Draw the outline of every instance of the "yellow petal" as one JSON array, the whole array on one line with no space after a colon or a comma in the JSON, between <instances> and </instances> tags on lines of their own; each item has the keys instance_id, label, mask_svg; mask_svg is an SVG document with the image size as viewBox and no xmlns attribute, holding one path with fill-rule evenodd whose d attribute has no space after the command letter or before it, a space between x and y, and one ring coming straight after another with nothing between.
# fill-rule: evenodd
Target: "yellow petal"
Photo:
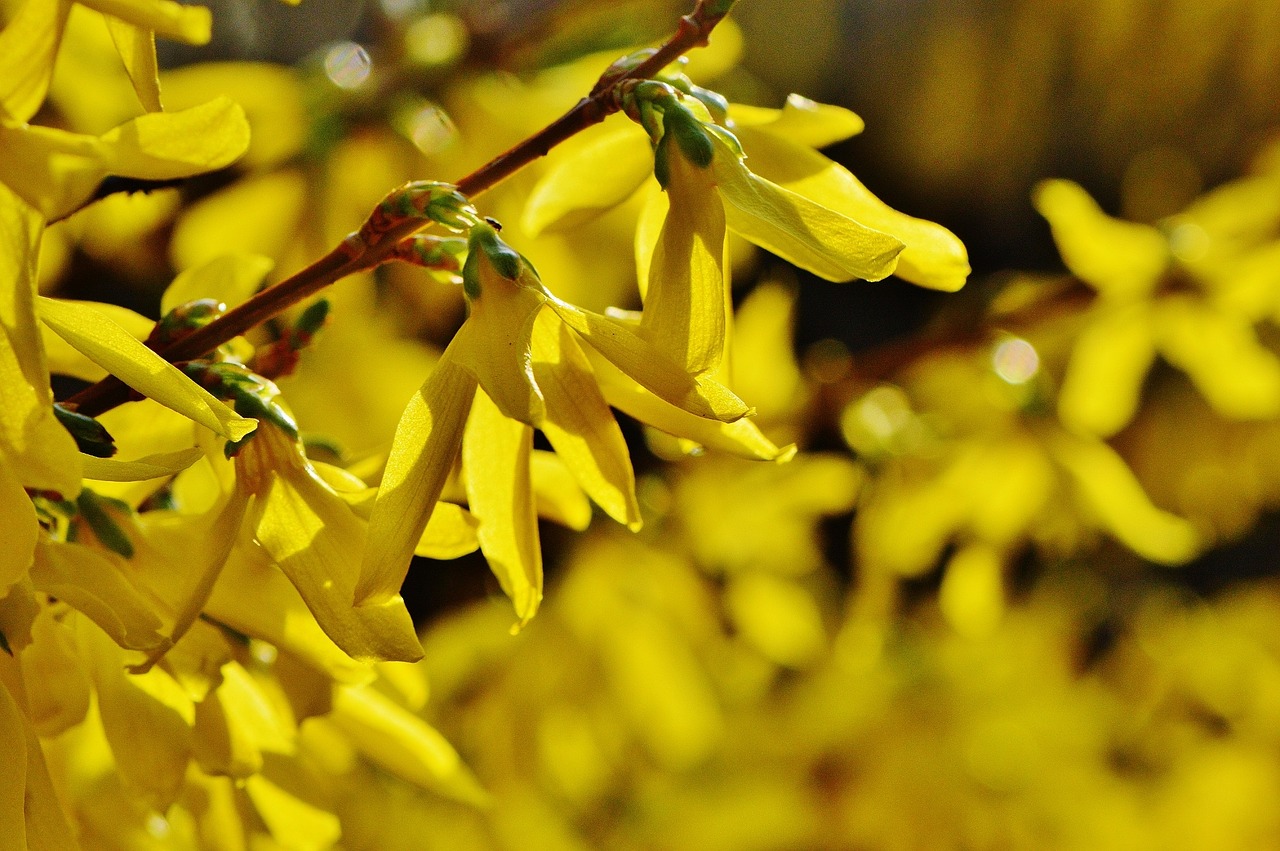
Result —
<instances>
[{"instance_id":1,"label":"yellow petal","mask_svg":"<svg viewBox=\"0 0 1280 851\"><path fill-rule=\"evenodd\" d=\"M25 798L24 802L26 842L26 851L57 851L77 848L75 836L68 821L59 791L55 789L36 731L28 724L25 730L26 735ZM5 736L0 731L0 741ZM0 816L0 826L4 817Z\"/></svg>"},{"instance_id":2,"label":"yellow petal","mask_svg":"<svg viewBox=\"0 0 1280 851\"><path fill-rule=\"evenodd\" d=\"M1 848L23 851L27 848L25 809L27 746L26 720L17 701L10 693L4 681L0 679L0 745L6 755L5 771L0 771L0 837Z\"/></svg>"},{"instance_id":3,"label":"yellow petal","mask_svg":"<svg viewBox=\"0 0 1280 851\"><path fill-rule=\"evenodd\" d=\"M6 531L4 545L0 547L0 594L6 593L12 584L24 576L31 565L38 536L39 522L34 506L22 483L15 475L6 459L0 458L0 527Z\"/></svg>"},{"instance_id":4,"label":"yellow petal","mask_svg":"<svg viewBox=\"0 0 1280 851\"><path fill-rule=\"evenodd\" d=\"M78 623L78 637L95 685L103 728L121 778L137 792L143 792L142 800L162 812L180 796L191 753L191 726L194 720L194 705L180 685L167 673L157 667L141 675L125 674L123 653L104 633L81 619Z\"/></svg>"},{"instance_id":5,"label":"yellow petal","mask_svg":"<svg viewBox=\"0 0 1280 851\"><path fill-rule=\"evenodd\" d=\"M0 120L0 144L8 155L0 159L0 180L52 221L64 217L89 201L103 179L109 175L156 180L176 179L222 168L240 156L248 145L248 127L241 108L224 97L198 107L173 113L149 113L117 127L101 137L84 136L53 128L19 125Z\"/></svg>"},{"instance_id":6,"label":"yellow petal","mask_svg":"<svg viewBox=\"0 0 1280 851\"><path fill-rule=\"evenodd\" d=\"M173 622L166 642L152 651L144 662L132 669L136 673L145 672L185 635L205 608L237 537L248 506L249 494L242 488L236 487L223 504L197 518L159 512L157 519L145 518L148 543L160 550L161 558L140 566L140 572L153 565L159 569L151 572L171 575L153 578L151 586L172 608ZM172 564L183 563L184 571L172 572Z\"/></svg>"},{"instance_id":7,"label":"yellow petal","mask_svg":"<svg viewBox=\"0 0 1280 851\"><path fill-rule=\"evenodd\" d=\"M476 531L478 522L472 514L459 506L445 502L438 502L425 529L414 551L415 555L437 559L453 559L475 551L480 546Z\"/></svg>"},{"instance_id":8,"label":"yellow petal","mask_svg":"<svg viewBox=\"0 0 1280 851\"><path fill-rule=\"evenodd\" d=\"M494 265L483 250L477 248L467 260L468 267L475 263L477 292L468 292L469 316L449 346L459 364L472 373L486 393L506 416L528 424L536 423L543 415L543 399L533 377L530 341L534 322L545 301L541 285L532 269L523 263L517 279L507 279Z\"/></svg>"},{"instance_id":9,"label":"yellow petal","mask_svg":"<svg viewBox=\"0 0 1280 851\"><path fill-rule=\"evenodd\" d=\"M276 841L277 847L300 851L324 851L334 847L342 833L341 824L336 816L298 797L273 783L260 773L244 780L244 789L258 814Z\"/></svg>"},{"instance_id":10,"label":"yellow petal","mask_svg":"<svg viewBox=\"0 0 1280 851\"><path fill-rule=\"evenodd\" d=\"M244 779L263 769L263 751L290 754L293 748L291 724L281 718L278 710L244 667L232 660L221 668L222 682L195 707L193 754L205 772Z\"/></svg>"},{"instance_id":11,"label":"yellow petal","mask_svg":"<svg viewBox=\"0 0 1280 851\"><path fill-rule=\"evenodd\" d=\"M750 408L725 387L709 377L691 375L669 360L652 344L615 320L577 307L552 297L550 303L557 315L592 347L624 373L647 389L672 404L698 416L732 423L750 413Z\"/></svg>"},{"instance_id":12,"label":"yellow petal","mask_svg":"<svg viewBox=\"0 0 1280 851\"><path fill-rule=\"evenodd\" d=\"M794 264L828 280L845 281L855 278L879 280L893 273L905 244L893 236L870 227L760 177L748 170L741 157L718 133L710 134L716 150L712 165L723 201L729 229Z\"/></svg>"},{"instance_id":13,"label":"yellow petal","mask_svg":"<svg viewBox=\"0 0 1280 851\"><path fill-rule=\"evenodd\" d=\"M635 530L640 526L639 508L634 493L634 476L625 440L598 386L590 363L570 331L552 312L546 311L535 324L533 338L534 374L546 400L547 415L539 426L582 487L613 519Z\"/></svg>"},{"instance_id":14,"label":"yellow petal","mask_svg":"<svg viewBox=\"0 0 1280 851\"><path fill-rule=\"evenodd\" d=\"M0 184L0 459L11 468L10 473L24 486L61 493L71 499L79 492L81 470L75 441L54 417L48 370L35 316L36 261L43 223L37 213Z\"/></svg>"},{"instance_id":15,"label":"yellow petal","mask_svg":"<svg viewBox=\"0 0 1280 851\"><path fill-rule=\"evenodd\" d=\"M27 695L28 712L33 726L43 737L55 736L83 721L89 709L91 685L89 672L76 644L74 632L53 617L53 608L46 606L34 622L32 630L33 643L22 651L20 658Z\"/></svg>"},{"instance_id":16,"label":"yellow petal","mask_svg":"<svg viewBox=\"0 0 1280 851\"><path fill-rule=\"evenodd\" d=\"M463 441L463 468L470 510L480 522L477 531L481 549L501 586L511 599L521 624L527 623L537 611L542 598L542 566L529 466L532 447L532 428L506 417L482 391L478 391Z\"/></svg>"},{"instance_id":17,"label":"yellow petal","mask_svg":"<svg viewBox=\"0 0 1280 851\"><path fill-rule=\"evenodd\" d=\"M468 803L483 804L489 800L487 795L449 742L435 729L379 692L369 687L338 686L335 690L332 714L326 719L344 733L367 758L405 781Z\"/></svg>"},{"instance_id":18,"label":"yellow petal","mask_svg":"<svg viewBox=\"0 0 1280 851\"><path fill-rule=\"evenodd\" d=\"M258 546L235 546L215 585L204 610L211 618L244 634L256 637L306 662L308 666L337 682L365 682L371 677L369 666L355 661L335 645L317 623L296 589Z\"/></svg>"},{"instance_id":19,"label":"yellow petal","mask_svg":"<svg viewBox=\"0 0 1280 851\"><path fill-rule=\"evenodd\" d=\"M1184 298L1170 298L1159 303L1156 314L1156 326L1161 352L1172 364L1184 370L1212 407L1225 418L1246 420L1268 420L1280 415L1280 359L1259 343L1256 333L1244 320Z\"/></svg>"},{"instance_id":20,"label":"yellow petal","mask_svg":"<svg viewBox=\"0 0 1280 851\"><path fill-rule=\"evenodd\" d=\"M358 604L398 594L414 550L423 533L459 452L465 422L477 389L475 377L456 363L451 354L456 343L456 337L417 394L410 400L397 428L379 491L369 521L368 542L354 596Z\"/></svg>"},{"instance_id":21,"label":"yellow petal","mask_svg":"<svg viewBox=\"0 0 1280 851\"><path fill-rule=\"evenodd\" d=\"M1150 309L1145 304L1133 304L1104 312L1077 337L1058 398L1059 419L1070 429L1109 438L1128 424L1137 410L1144 380L1157 354Z\"/></svg>"},{"instance_id":22,"label":"yellow petal","mask_svg":"<svg viewBox=\"0 0 1280 851\"><path fill-rule=\"evenodd\" d=\"M793 93L788 96L782 110L735 104L729 106L730 128L736 135L740 129L751 128L760 130L811 148L822 148L860 134L866 126L860 116L845 108L817 102Z\"/></svg>"},{"instance_id":23,"label":"yellow petal","mask_svg":"<svg viewBox=\"0 0 1280 851\"><path fill-rule=\"evenodd\" d=\"M1198 553L1200 542L1194 528L1189 522L1157 507L1150 500L1132 471L1118 453L1101 441L1061 436L1053 444L1055 457L1073 477L1082 501L1096 516L1101 525L1125 545L1146 559L1163 564L1185 563Z\"/></svg>"},{"instance_id":24,"label":"yellow petal","mask_svg":"<svg viewBox=\"0 0 1280 851\"><path fill-rule=\"evenodd\" d=\"M574 475L565 463L556 453L535 449L531 455L530 468L538 516L578 531L584 531L590 524L592 513L590 501Z\"/></svg>"},{"instance_id":25,"label":"yellow petal","mask_svg":"<svg viewBox=\"0 0 1280 851\"><path fill-rule=\"evenodd\" d=\"M114 43L141 103L148 112L161 112L163 108L160 97L159 71L155 45L155 30L136 26L114 17L108 16L105 21Z\"/></svg>"},{"instance_id":26,"label":"yellow petal","mask_svg":"<svg viewBox=\"0 0 1280 851\"><path fill-rule=\"evenodd\" d=\"M1048 221L1063 260L1071 272L1105 296L1121 299L1143 296L1151 292L1168 264L1167 242L1156 229L1149 226L1122 221L1108 217L1082 187L1070 181L1051 180L1038 184L1033 195L1035 207Z\"/></svg>"},{"instance_id":27,"label":"yellow petal","mask_svg":"<svg viewBox=\"0 0 1280 851\"><path fill-rule=\"evenodd\" d=\"M653 155L644 131L625 116L618 114L605 121L603 125L581 134L555 151L548 160L550 164L530 193L526 202L521 223L523 230L535 237L544 231L575 227L626 201L640 187L653 170Z\"/></svg>"},{"instance_id":28,"label":"yellow petal","mask_svg":"<svg viewBox=\"0 0 1280 851\"><path fill-rule=\"evenodd\" d=\"M980 543L967 546L957 552L947 564L939 594L939 607L954 629L963 636L973 637L989 635L999 624L1005 608L1005 597L1003 581L1004 561L998 549Z\"/></svg>"},{"instance_id":29,"label":"yellow petal","mask_svg":"<svg viewBox=\"0 0 1280 851\"><path fill-rule=\"evenodd\" d=\"M76 0L110 17L115 17L141 28L154 31L161 35L193 45L204 45L210 40L212 20L210 10L202 6L184 5L168 0Z\"/></svg>"},{"instance_id":30,"label":"yellow petal","mask_svg":"<svg viewBox=\"0 0 1280 851\"><path fill-rule=\"evenodd\" d=\"M652 259L639 332L673 362L683 366L686 372L697 374L716 369L724 358L730 301L724 259L726 232L724 208L716 192L711 170L698 167L683 156L675 144L667 149L668 172L668 209Z\"/></svg>"},{"instance_id":31,"label":"yellow petal","mask_svg":"<svg viewBox=\"0 0 1280 851\"><path fill-rule=\"evenodd\" d=\"M96 623L115 643L125 648L146 650L162 645L165 641L158 631L162 625L151 604L112 559L84 545L41 540L36 547L34 563L29 574L36 589L64 601Z\"/></svg>"},{"instance_id":32,"label":"yellow petal","mask_svg":"<svg viewBox=\"0 0 1280 851\"><path fill-rule=\"evenodd\" d=\"M188 449L165 453L159 453L128 461L111 458L107 459L88 456L82 458L84 469L84 478L97 481L131 482L170 477L189 467L203 456L202 450L194 447Z\"/></svg>"},{"instance_id":33,"label":"yellow petal","mask_svg":"<svg viewBox=\"0 0 1280 851\"><path fill-rule=\"evenodd\" d=\"M258 497L263 502L255 533L259 543L296 587L323 630L352 658L414 661L422 655L410 617L398 594L365 606L355 606L355 588L365 535L365 524L340 497L307 469L306 463L293 439L271 426L265 426L237 458L237 473L255 478L248 466L262 464L275 472L269 492Z\"/></svg>"},{"instance_id":34,"label":"yellow petal","mask_svg":"<svg viewBox=\"0 0 1280 851\"><path fill-rule=\"evenodd\" d=\"M755 460L788 461L795 455L796 446L790 445L780 448L767 439L750 419L744 418L728 423L697 416L668 402L645 388L600 356L591 358L596 379L608 403L637 420L674 436L688 439L699 445Z\"/></svg>"},{"instance_id":35,"label":"yellow petal","mask_svg":"<svg viewBox=\"0 0 1280 851\"><path fill-rule=\"evenodd\" d=\"M36 114L47 93L63 31L71 5L70 0L25 0L0 32L0 112L17 122L26 122Z\"/></svg>"},{"instance_id":36,"label":"yellow petal","mask_svg":"<svg viewBox=\"0 0 1280 851\"><path fill-rule=\"evenodd\" d=\"M165 291L161 301L161 313L165 314L182 304L199 299L213 299L230 307L236 306L251 296L261 285L274 266L274 261L262 255L243 253L224 253L178 274Z\"/></svg>"},{"instance_id":37,"label":"yellow petal","mask_svg":"<svg viewBox=\"0 0 1280 851\"><path fill-rule=\"evenodd\" d=\"M176 368L95 309L86 305L39 297L41 319L66 341L135 390L232 441L239 440L257 428L257 421L238 416L225 404L215 398Z\"/></svg>"},{"instance_id":38,"label":"yellow petal","mask_svg":"<svg viewBox=\"0 0 1280 851\"><path fill-rule=\"evenodd\" d=\"M0 631L11 652L18 653L30 644L33 625L43 608L43 603L37 597L34 586L29 577L24 577L7 588L0 598Z\"/></svg>"},{"instance_id":39,"label":"yellow petal","mask_svg":"<svg viewBox=\"0 0 1280 851\"><path fill-rule=\"evenodd\" d=\"M735 626L745 640L756 647L771 661L789 667L802 667L817 659L827 643L821 612L812 593L795 582L760 571L749 571L731 580L726 591L725 604Z\"/></svg>"},{"instance_id":40,"label":"yellow petal","mask_svg":"<svg viewBox=\"0 0 1280 851\"><path fill-rule=\"evenodd\" d=\"M937 290L956 291L963 286L970 271L967 252L963 244L953 233L936 223L910 216L886 205L845 168L789 137L755 128L743 128L739 134L751 168L782 187L811 199L864 225L889 234L904 243L894 274L907 281Z\"/></svg>"},{"instance_id":41,"label":"yellow petal","mask_svg":"<svg viewBox=\"0 0 1280 851\"><path fill-rule=\"evenodd\" d=\"M668 203L667 194L659 190L656 184L644 190L644 197L636 227L634 241L634 251L638 285L642 300L646 297L652 261L667 213Z\"/></svg>"}]
</instances>

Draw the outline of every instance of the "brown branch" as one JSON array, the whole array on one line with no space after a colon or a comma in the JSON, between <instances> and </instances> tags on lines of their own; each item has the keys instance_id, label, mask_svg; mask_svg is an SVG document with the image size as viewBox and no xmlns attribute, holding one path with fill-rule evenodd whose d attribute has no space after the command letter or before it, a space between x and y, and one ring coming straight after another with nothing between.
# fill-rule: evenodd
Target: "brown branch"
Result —
<instances>
[{"instance_id":1,"label":"brown branch","mask_svg":"<svg viewBox=\"0 0 1280 851\"><path fill-rule=\"evenodd\" d=\"M491 188L576 134L600 122L620 108L615 92L624 81L649 78L691 49L705 45L712 30L725 16L735 0L698 0L693 11L682 18L676 32L651 55L629 71L609 70L595 85L590 94L550 125L459 180L455 185L464 196L473 197ZM430 223L421 219L405 219L386 232L374 246L358 246L354 256L348 243L339 246L315 262L286 279L258 293L205 326L171 344L157 349L157 353L172 363L200 357L348 275L377 266L393 253L397 243ZM64 400L64 407L89 416L97 416L129 400L130 389L112 375Z\"/></svg>"}]
</instances>

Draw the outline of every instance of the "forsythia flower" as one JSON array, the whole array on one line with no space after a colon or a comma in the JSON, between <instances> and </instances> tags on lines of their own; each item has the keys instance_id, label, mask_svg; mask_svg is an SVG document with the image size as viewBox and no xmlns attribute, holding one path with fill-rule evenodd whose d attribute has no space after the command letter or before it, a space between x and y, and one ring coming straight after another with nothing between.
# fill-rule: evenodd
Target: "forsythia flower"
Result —
<instances>
[{"instance_id":1,"label":"forsythia flower","mask_svg":"<svg viewBox=\"0 0 1280 851\"><path fill-rule=\"evenodd\" d=\"M587 493L613 518L632 527L639 524L630 458L580 339L645 393L686 414L730 424L750 412L745 404L715 380L688 372L657 346L620 322L564 303L546 289L528 262L503 242L491 226L481 223L472 228L463 281L471 312L400 421L370 521L369 543L356 592L356 605L375 603L400 588L413 547L432 513L461 447L470 510L480 519L479 542L524 622L536 612L541 596L541 570L529 473L533 426L541 429Z\"/></svg>"}]
</instances>

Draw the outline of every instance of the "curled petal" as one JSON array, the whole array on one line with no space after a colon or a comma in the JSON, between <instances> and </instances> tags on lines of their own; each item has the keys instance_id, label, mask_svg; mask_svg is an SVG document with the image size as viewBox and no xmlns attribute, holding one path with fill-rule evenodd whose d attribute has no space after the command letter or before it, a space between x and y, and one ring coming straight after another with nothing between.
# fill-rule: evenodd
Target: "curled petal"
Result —
<instances>
[{"instance_id":1,"label":"curled petal","mask_svg":"<svg viewBox=\"0 0 1280 851\"><path fill-rule=\"evenodd\" d=\"M893 273L905 244L891 235L867 226L829 208L753 174L744 163L743 158L718 131L711 134L716 148L712 167L723 199L729 228L750 241L815 274L832 281L844 281L856 278L879 280Z\"/></svg>"},{"instance_id":2,"label":"curled petal","mask_svg":"<svg viewBox=\"0 0 1280 851\"><path fill-rule=\"evenodd\" d=\"M170 477L189 467L203 456L203 451L195 447L173 452L159 453L128 461L111 458L83 457L84 478L98 481L131 482Z\"/></svg>"},{"instance_id":3,"label":"curled petal","mask_svg":"<svg viewBox=\"0 0 1280 851\"><path fill-rule=\"evenodd\" d=\"M132 388L232 441L239 440L257 428L257 421L238 416L228 407L100 312L87 305L39 297L41 319L67 342Z\"/></svg>"},{"instance_id":4,"label":"curled petal","mask_svg":"<svg viewBox=\"0 0 1280 851\"><path fill-rule=\"evenodd\" d=\"M793 93L788 96L782 110L731 103L728 114L734 134L745 128L757 129L811 148L822 148L858 135L863 131L865 124L861 117L846 108L817 102Z\"/></svg>"},{"instance_id":5,"label":"curled petal","mask_svg":"<svg viewBox=\"0 0 1280 851\"><path fill-rule=\"evenodd\" d=\"M536 613L542 598L542 566L530 472L530 456L532 449L532 428L504 416L481 390L476 397L463 442L463 468L470 510L480 522L477 532L481 549L504 590L511 599L521 624L527 623Z\"/></svg>"},{"instance_id":6,"label":"curled petal","mask_svg":"<svg viewBox=\"0 0 1280 851\"><path fill-rule=\"evenodd\" d=\"M152 28L141 27L114 17L106 17L106 24L114 43L141 103L148 112L159 112L163 110L160 97L159 69L155 44L155 32Z\"/></svg>"},{"instance_id":7,"label":"curled petal","mask_svg":"<svg viewBox=\"0 0 1280 851\"><path fill-rule=\"evenodd\" d=\"M425 382L406 407L396 431L379 491L369 519L369 538L355 591L357 605L398 594L415 548L422 535L460 449L465 424L478 383L471 373L456 363L452 354L459 344L456 336Z\"/></svg>"},{"instance_id":8,"label":"curled petal","mask_svg":"<svg viewBox=\"0 0 1280 851\"><path fill-rule=\"evenodd\" d=\"M618 322L551 297L550 304L560 318L593 348L625 374L666 401L695 415L731 423L748 415L751 409L727 388L708 377L691 375L672 362L655 346Z\"/></svg>"},{"instance_id":9,"label":"curled petal","mask_svg":"<svg viewBox=\"0 0 1280 851\"><path fill-rule=\"evenodd\" d=\"M749 126L740 130L739 135L753 169L784 188L816 201L864 225L892 235L905 244L893 274L915 284L944 291L955 291L963 286L970 271L967 252L962 242L949 230L933 222L909 216L885 204L846 169L817 152L784 136Z\"/></svg>"}]
</instances>

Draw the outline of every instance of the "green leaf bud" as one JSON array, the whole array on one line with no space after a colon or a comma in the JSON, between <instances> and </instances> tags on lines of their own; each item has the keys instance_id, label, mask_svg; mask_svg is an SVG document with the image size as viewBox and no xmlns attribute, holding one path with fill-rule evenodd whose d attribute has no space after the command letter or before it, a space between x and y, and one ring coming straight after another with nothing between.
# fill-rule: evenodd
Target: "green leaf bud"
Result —
<instances>
[{"instance_id":1,"label":"green leaf bud","mask_svg":"<svg viewBox=\"0 0 1280 851\"><path fill-rule=\"evenodd\" d=\"M116 449L112 435L95 419L72 411L55 402L54 413L59 422L74 438L78 449L83 453L94 457L107 458L114 456Z\"/></svg>"},{"instance_id":2,"label":"green leaf bud","mask_svg":"<svg viewBox=\"0 0 1280 851\"><path fill-rule=\"evenodd\" d=\"M115 500L106 500L87 488L82 490L76 501L79 514L92 531L99 542L112 551L126 558L131 558L135 551L132 543L105 507L106 502L119 506Z\"/></svg>"}]
</instances>

